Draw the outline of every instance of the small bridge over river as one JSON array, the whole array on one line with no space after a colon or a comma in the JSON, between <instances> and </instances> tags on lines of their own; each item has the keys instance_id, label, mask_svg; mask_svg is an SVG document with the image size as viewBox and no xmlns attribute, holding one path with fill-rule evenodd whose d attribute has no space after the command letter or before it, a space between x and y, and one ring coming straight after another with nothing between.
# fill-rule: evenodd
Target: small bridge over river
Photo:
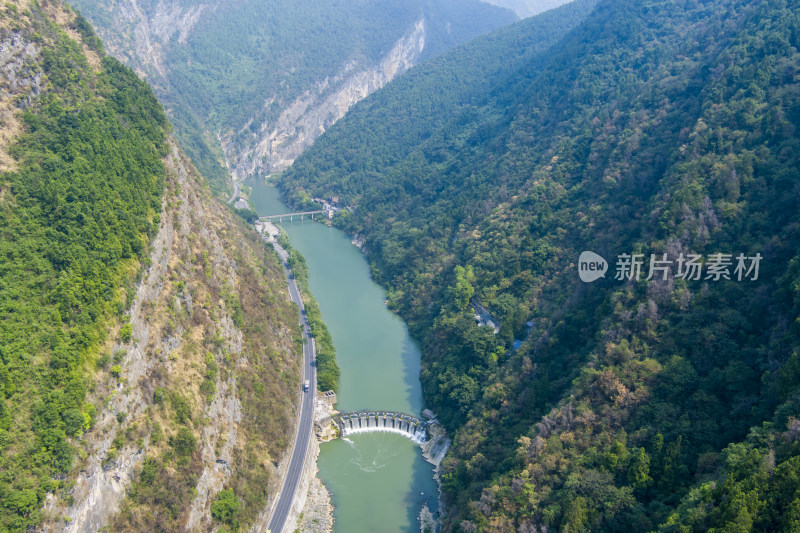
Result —
<instances>
[{"instance_id":1,"label":"small bridge over river","mask_svg":"<svg viewBox=\"0 0 800 533\"><path fill-rule=\"evenodd\" d=\"M423 444L429 437L428 427L436 422L422 420L416 417L402 413L385 411L364 411L342 413L332 417L332 422L341 433L342 437L352 434L379 431L392 432L401 434L419 444Z\"/></svg>"},{"instance_id":2,"label":"small bridge over river","mask_svg":"<svg viewBox=\"0 0 800 533\"><path fill-rule=\"evenodd\" d=\"M291 223L294 217L296 216L300 217L301 222L305 216L310 216L313 221L315 215L321 214L330 219L332 211L328 210L316 210L314 211L295 212L275 215L262 216L258 217L260 221L264 221L273 222L277 220L282 223L284 218L288 218Z\"/></svg>"}]
</instances>

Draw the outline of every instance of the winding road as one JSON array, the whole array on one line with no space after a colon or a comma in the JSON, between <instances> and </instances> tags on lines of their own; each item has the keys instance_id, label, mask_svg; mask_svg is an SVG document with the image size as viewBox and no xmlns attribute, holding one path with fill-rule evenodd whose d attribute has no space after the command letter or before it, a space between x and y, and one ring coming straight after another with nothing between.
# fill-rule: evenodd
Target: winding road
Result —
<instances>
[{"instance_id":1,"label":"winding road","mask_svg":"<svg viewBox=\"0 0 800 533\"><path fill-rule=\"evenodd\" d=\"M302 392L302 397L296 434L292 449L290 461L278 498L268 523L268 530L272 533L280 533L284 527L295 497L295 493L300 482L307 458L309 443L312 437L314 413L314 402L316 387L316 370L312 363L314 356L314 343L298 287L290 271L288 264L288 253L277 243L273 241L273 247L277 252L283 264L288 283L291 300L298 305L302 325L303 345L303 373L302 382L308 379L310 383L308 390Z\"/></svg>"},{"instance_id":2,"label":"winding road","mask_svg":"<svg viewBox=\"0 0 800 533\"><path fill-rule=\"evenodd\" d=\"M228 202L229 204L233 204L236 199L240 196L240 185L236 180L232 180L234 187L234 191L231 197Z\"/></svg>"}]
</instances>

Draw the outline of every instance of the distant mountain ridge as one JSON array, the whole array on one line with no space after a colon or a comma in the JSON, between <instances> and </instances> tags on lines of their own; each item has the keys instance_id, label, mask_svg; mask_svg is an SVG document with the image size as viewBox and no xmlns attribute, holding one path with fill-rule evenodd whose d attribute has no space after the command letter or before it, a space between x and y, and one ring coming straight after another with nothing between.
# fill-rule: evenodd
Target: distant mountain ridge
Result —
<instances>
[{"instance_id":1,"label":"distant mountain ridge","mask_svg":"<svg viewBox=\"0 0 800 533\"><path fill-rule=\"evenodd\" d=\"M513 12L473 0L422 0L381 2L329 0L323 2L279 0L267 2L252 0L234 3L219 1L116 0L112 2L76 0L75 4L96 26L111 52L147 78L166 107L183 146L219 193L225 188L228 169L236 179L282 170L354 103L421 60L436 55L458 43L515 20Z\"/></svg>"},{"instance_id":2,"label":"distant mountain ridge","mask_svg":"<svg viewBox=\"0 0 800 533\"><path fill-rule=\"evenodd\" d=\"M567 3L565 0L483 0L487 3L510 9L516 13L521 18L533 16Z\"/></svg>"}]
</instances>

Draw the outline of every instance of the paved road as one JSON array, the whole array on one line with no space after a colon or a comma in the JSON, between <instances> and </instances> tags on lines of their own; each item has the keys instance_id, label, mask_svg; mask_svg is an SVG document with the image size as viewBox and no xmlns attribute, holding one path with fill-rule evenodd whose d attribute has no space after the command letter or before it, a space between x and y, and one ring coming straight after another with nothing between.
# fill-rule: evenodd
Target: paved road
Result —
<instances>
[{"instance_id":1,"label":"paved road","mask_svg":"<svg viewBox=\"0 0 800 533\"><path fill-rule=\"evenodd\" d=\"M300 409L300 419L289 465L280 493L278 501L273 510L267 529L272 533L278 533L282 531L293 502L295 495L307 458L308 445L312 436L314 412L314 399L316 387L316 369L311 364L314 357L313 341L298 288L294 279L289 277L290 273L287 263L288 254L279 244L273 243L274 247L283 262L288 282L291 300L297 304L300 309L304 343L303 348L303 380L309 379L310 383L309 390L302 393L302 399Z\"/></svg>"},{"instance_id":2,"label":"paved road","mask_svg":"<svg viewBox=\"0 0 800 533\"><path fill-rule=\"evenodd\" d=\"M227 203L231 204L239 197L240 193L240 185L236 180L232 180L234 185L234 190L233 194Z\"/></svg>"}]
</instances>

